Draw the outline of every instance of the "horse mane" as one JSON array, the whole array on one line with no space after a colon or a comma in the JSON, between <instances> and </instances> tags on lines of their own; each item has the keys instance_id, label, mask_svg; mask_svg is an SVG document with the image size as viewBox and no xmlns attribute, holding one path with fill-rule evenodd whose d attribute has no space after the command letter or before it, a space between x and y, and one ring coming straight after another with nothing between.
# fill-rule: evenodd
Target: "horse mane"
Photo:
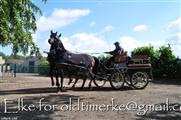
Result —
<instances>
[{"instance_id":1,"label":"horse mane","mask_svg":"<svg viewBox=\"0 0 181 120\"><path fill-rule=\"evenodd\" d=\"M55 45L57 48L55 49L60 48L63 50L67 51L64 46L61 40L57 37L56 36L57 41L54 45L54 46L51 45L51 47L54 47ZM56 46L56 45L57 45L57 46Z\"/></svg>"}]
</instances>

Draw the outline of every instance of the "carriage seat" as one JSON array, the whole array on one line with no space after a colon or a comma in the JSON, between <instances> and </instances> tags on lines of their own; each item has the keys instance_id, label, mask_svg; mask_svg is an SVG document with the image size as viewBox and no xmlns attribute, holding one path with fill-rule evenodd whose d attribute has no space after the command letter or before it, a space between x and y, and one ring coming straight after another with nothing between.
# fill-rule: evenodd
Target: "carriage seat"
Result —
<instances>
[{"instance_id":1,"label":"carriage seat","mask_svg":"<svg viewBox=\"0 0 181 120\"><path fill-rule=\"evenodd\" d=\"M134 57L133 55L131 59L128 63L128 67L146 67L151 68L151 64L150 57L146 55L135 55Z\"/></svg>"},{"instance_id":2,"label":"carriage seat","mask_svg":"<svg viewBox=\"0 0 181 120\"><path fill-rule=\"evenodd\" d=\"M114 63L122 63L127 62L128 58L127 51L125 51L125 52L114 57Z\"/></svg>"},{"instance_id":3,"label":"carriage seat","mask_svg":"<svg viewBox=\"0 0 181 120\"><path fill-rule=\"evenodd\" d=\"M131 61L135 64L151 64L151 61L149 56L147 55L135 55L133 56L132 56L130 61Z\"/></svg>"},{"instance_id":4,"label":"carriage seat","mask_svg":"<svg viewBox=\"0 0 181 120\"><path fill-rule=\"evenodd\" d=\"M142 67L151 68L151 64L128 64L127 66L131 68L132 67Z\"/></svg>"}]
</instances>

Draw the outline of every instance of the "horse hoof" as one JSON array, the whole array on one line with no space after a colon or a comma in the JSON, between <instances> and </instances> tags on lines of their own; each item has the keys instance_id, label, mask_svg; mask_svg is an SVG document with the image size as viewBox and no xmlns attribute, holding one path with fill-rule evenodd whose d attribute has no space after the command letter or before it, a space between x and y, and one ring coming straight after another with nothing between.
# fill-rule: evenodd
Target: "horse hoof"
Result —
<instances>
[{"instance_id":1,"label":"horse hoof","mask_svg":"<svg viewBox=\"0 0 181 120\"><path fill-rule=\"evenodd\" d=\"M70 81L72 81L71 79L68 83L69 86L72 82Z\"/></svg>"},{"instance_id":2,"label":"horse hoof","mask_svg":"<svg viewBox=\"0 0 181 120\"><path fill-rule=\"evenodd\" d=\"M68 90L63 89L60 89L61 92L66 92Z\"/></svg>"},{"instance_id":3,"label":"horse hoof","mask_svg":"<svg viewBox=\"0 0 181 120\"><path fill-rule=\"evenodd\" d=\"M66 92L67 90L64 88L58 88L58 90L62 92Z\"/></svg>"},{"instance_id":4,"label":"horse hoof","mask_svg":"<svg viewBox=\"0 0 181 120\"><path fill-rule=\"evenodd\" d=\"M80 89L83 89L85 87L80 87Z\"/></svg>"},{"instance_id":5,"label":"horse hoof","mask_svg":"<svg viewBox=\"0 0 181 120\"><path fill-rule=\"evenodd\" d=\"M50 84L53 86L54 86L54 83Z\"/></svg>"}]
</instances>

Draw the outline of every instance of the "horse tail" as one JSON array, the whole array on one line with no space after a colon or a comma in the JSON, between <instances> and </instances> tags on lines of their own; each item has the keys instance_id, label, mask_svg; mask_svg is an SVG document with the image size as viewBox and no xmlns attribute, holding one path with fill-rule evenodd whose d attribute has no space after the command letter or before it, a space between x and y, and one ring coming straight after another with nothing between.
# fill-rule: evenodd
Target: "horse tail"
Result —
<instances>
[{"instance_id":1,"label":"horse tail","mask_svg":"<svg viewBox=\"0 0 181 120\"><path fill-rule=\"evenodd\" d=\"M93 56L95 63L93 67L92 71L94 74L98 74L97 73L99 62L98 58L97 58L94 56Z\"/></svg>"}]
</instances>

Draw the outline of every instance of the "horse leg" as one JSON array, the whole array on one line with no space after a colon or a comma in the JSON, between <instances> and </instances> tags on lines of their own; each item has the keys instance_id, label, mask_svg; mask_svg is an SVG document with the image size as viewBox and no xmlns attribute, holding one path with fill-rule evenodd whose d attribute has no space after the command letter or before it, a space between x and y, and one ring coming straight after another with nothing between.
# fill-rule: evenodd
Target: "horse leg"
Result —
<instances>
[{"instance_id":1,"label":"horse leg","mask_svg":"<svg viewBox=\"0 0 181 120\"><path fill-rule=\"evenodd\" d=\"M91 85L94 78L94 77L90 72L90 78L89 87L91 90L92 86L93 85Z\"/></svg>"},{"instance_id":2,"label":"horse leg","mask_svg":"<svg viewBox=\"0 0 181 120\"><path fill-rule=\"evenodd\" d=\"M52 86L54 86L54 81L52 73L51 76L50 74Z\"/></svg>"},{"instance_id":3,"label":"horse leg","mask_svg":"<svg viewBox=\"0 0 181 120\"><path fill-rule=\"evenodd\" d=\"M69 80L68 85L70 85L71 84L73 80L70 74L71 73L68 74Z\"/></svg>"},{"instance_id":4,"label":"horse leg","mask_svg":"<svg viewBox=\"0 0 181 120\"><path fill-rule=\"evenodd\" d=\"M79 79L77 78L75 78L75 81L73 85L72 84L72 88L74 88Z\"/></svg>"},{"instance_id":5,"label":"horse leg","mask_svg":"<svg viewBox=\"0 0 181 120\"><path fill-rule=\"evenodd\" d=\"M63 70L60 71L61 83L61 92L65 92L66 90L63 89L63 86L64 74Z\"/></svg>"},{"instance_id":6,"label":"horse leg","mask_svg":"<svg viewBox=\"0 0 181 120\"><path fill-rule=\"evenodd\" d=\"M89 88L93 87L91 86L93 79L91 79L89 84Z\"/></svg>"},{"instance_id":7,"label":"horse leg","mask_svg":"<svg viewBox=\"0 0 181 120\"><path fill-rule=\"evenodd\" d=\"M83 78L83 82L81 88L82 90L84 86L87 78L85 74Z\"/></svg>"},{"instance_id":8,"label":"horse leg","mask_svg":"<svg viewBox=\"0 0 181 120\"><path fill-rule=\"evenodd\" d=\"M60 88L59 80L58 76L58 72L57 69L55 73L56 79L56 85L59 90Z\"/></svg>"},{"instance_id":9,"label":"horse leg","mask_svg":"<svg viewBox=\"0 0 181 120\"><path fill-rule=\"evenodd\" d=\"M53 67L54 66L50 65L50 71L49 76L50 74L51 82L52 86L54 86L54 85L53 72Z\"/></svg>"}]
</instances>

